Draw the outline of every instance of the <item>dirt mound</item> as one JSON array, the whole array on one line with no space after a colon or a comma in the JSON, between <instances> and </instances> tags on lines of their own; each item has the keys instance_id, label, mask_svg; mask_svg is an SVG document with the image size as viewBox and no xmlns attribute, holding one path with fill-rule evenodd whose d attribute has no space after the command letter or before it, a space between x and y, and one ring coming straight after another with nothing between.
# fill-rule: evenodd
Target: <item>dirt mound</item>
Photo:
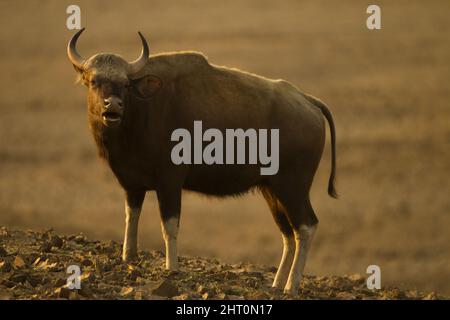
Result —
<instances>
[{"instance_id":1,"label":"dirt mound","mask_svg":"<svg viewBox=\"0 0 450 320\"><path fill-rule=\"evenodd\" d=\"M0 299L190 299L381 299L433 299L446 298L432 293L426 293L389 288L374 291L367 289L364 278L359 275L322 277L306 276L302 284L299 295L292 297L270 287L277 268L240 263L234 265L224 264L215 259L209 259L197 257L180 257L180 271L170 272L164 270L164 257L161 251L139 251L139 260L132 264L121 262L121 245L115 242L91 241L81 234L77 235L57 235L51 230L43 232L12 230L0 227ZM67 268L72 265L80 266L81 274L81 289L71 289L67 288Z\"/></svg>"}]
</instances>

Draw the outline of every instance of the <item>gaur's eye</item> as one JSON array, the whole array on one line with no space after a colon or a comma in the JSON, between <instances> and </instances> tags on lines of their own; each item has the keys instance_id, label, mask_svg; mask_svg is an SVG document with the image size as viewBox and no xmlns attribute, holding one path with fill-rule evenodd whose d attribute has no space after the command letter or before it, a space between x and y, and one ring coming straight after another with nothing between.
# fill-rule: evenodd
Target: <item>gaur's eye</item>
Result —
<instances>
[{"instance_id":1,"label":"gaur's eye","mask_svg":"<svg viewBox=\"0 0 450 320\"><path fill-rule=\"evenodd\" d=\"M90 84L92 87L96 87L97 85L97 81L95 79L91 79L93 80L90 80Z\"/></svg>"}]
</instances>

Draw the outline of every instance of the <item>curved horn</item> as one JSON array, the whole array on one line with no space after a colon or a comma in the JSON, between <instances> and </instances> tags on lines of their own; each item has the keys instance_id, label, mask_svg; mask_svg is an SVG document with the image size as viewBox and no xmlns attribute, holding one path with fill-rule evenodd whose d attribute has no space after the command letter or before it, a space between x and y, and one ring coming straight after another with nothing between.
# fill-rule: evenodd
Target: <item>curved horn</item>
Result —
<instances>
[{"instance_id":1,"label":"curved horn","mask_svg":"<svg viewBox=\"0 0 450 320\"><path fill-rule=\"evenodd\" d=\"M130 67L130 74L134 74L139 72L146 64L148 59L149 53L149 48L146 40L143 35L139 31L138 33L142 42L142 49L140 57L134 61L129 63Z\"/></svg>"},{"instance_id":2,"label":"curved horn","mask_svg":"<svg viewBox=\"0 0 450 320\"><path fill-rule=\"evenodd\" d=\"M76 44L78 39L81 34L85 29L86 28L83 28L77 32L71 39L68 44L67 51L68 56L73 65L74 65L78 68L83 69L83 67L85 60L77 51L76 48Z\"/></svg>"}]
</instances>

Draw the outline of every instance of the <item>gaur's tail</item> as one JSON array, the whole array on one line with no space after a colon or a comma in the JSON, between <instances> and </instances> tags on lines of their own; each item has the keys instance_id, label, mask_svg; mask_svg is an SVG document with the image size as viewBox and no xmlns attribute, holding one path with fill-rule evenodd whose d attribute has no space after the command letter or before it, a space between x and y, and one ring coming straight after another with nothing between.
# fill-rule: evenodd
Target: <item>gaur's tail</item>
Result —
<instances>
[{"instance_id":1,"label":"gaur's tail","mask_svg":"<svg viewBox=\"0 0 450 320\"><path fill-rule=\"evenodd\" d=\"M329 195L334 198L338 198L338 196L335 188L336 170L336 138L335 127L332 115L330 111L326 105L320 100L310 95L305 94L305 97L312 103L316 106L319 107L329 124L330 129L332 157L331 162L331 171L329 179L328 190Z\"/></svg>"}]
</instances>

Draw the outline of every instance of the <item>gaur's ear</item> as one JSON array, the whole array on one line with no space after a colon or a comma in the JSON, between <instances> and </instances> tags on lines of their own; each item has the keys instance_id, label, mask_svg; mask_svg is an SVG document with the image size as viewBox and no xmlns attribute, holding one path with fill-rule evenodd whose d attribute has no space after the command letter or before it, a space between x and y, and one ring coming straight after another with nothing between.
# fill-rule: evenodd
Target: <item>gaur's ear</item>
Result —
<instances>
[{"instance_id":1,"label":"gaur's ear","mask_svg":"<svg viewBox=\"0 0 450 320\"><path fill-rule=\"evenodd\" d=\"M82 69L77 66L73 64L73 66L75 70L78 74L82 74L83 73L83 69Z\"/></svg>"},{"instance_id":2,"label":"gaur's ear","mask_svg":"<svg viewBox=\"0 0 450 320\"><path fill-rule=\"evenodd\" d=\"M89 84L87 79L86 78L85 73L83 69L78 67L75 65L73 65L74 68L77 73L76 83L81 83L85 85L86 87Z\"/></svg>"},{"instance_id":3,"label":"gaur's ear","mask_svg":"<svg viewBox=\"0 0 450 320\"><path fill-rule=\"evenodd\" d=\"M161 79L156 76L152 75L147 75L147 76L134 80L131 82L133 90L133 93L137 96L144 99L148 98L152 96L162 88L162 83Z\"/></svg>"}]
</instances>

